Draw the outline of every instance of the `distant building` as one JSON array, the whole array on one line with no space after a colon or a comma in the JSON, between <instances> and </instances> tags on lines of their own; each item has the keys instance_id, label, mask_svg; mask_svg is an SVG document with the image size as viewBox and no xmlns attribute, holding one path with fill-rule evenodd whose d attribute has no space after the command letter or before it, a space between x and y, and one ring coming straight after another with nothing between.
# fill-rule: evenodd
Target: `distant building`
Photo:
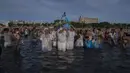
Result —
<instances>
[{"instance_id":1,"label":"distant building","mask_svg":"<svg viewBox=\"0 0 130 73\"><path fill-rule=\"evenodd\" d=\"M98 18L94 18L82 17L80 15L79 22L82 23L98 23Z\"/></svg>"}]
</instances>

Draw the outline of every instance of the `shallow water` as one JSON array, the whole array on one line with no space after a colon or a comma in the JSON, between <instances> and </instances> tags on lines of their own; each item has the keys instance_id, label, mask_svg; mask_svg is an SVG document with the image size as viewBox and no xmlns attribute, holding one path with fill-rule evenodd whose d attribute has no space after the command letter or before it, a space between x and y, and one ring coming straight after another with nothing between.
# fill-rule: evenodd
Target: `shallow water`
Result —
<instances>
[{"instance_id":1,"label":"shallow water","mask_svg":"<svg viewBox=\"0 0 130 73\"><path fill-rule=\"evenodd\" d=\"M23 43L20 44L20 57L18 56L14 56L14 48L8 48L4 49L1 62L0 71L1 71L0 73L62 73L60 72L68 73L72 73L70 72L77 73L130 73L130 48L125 49L127 50L123 50L120 48L113 48L106 44L103 45L104 48L102 49L86 49L85 52L83 48L76 48L72 51L68 51L64 53L62 52L57 52L55 47L51 52L42 52L41 47L41 43L39 40L37 41L27 39L23 39Z\"/></svg>"}]
</instances>

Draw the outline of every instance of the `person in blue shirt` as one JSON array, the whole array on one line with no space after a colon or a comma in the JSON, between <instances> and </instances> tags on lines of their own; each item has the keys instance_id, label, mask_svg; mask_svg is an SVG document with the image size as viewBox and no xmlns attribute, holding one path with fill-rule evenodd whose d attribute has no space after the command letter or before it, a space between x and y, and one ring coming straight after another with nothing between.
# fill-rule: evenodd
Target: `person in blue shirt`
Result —
<instances>
[{"instance_id":1,"label":"person in blue shirt","mask_svg":"<svg viewBox=\"0 0 130 73\"><path fill-rule=\"evenodd\" d=\"M85 48L90 49L94 48L94 46L93 41L91 36L86 36L84 40L84 48L87 49Z\"/></svg>"}]
</instances>

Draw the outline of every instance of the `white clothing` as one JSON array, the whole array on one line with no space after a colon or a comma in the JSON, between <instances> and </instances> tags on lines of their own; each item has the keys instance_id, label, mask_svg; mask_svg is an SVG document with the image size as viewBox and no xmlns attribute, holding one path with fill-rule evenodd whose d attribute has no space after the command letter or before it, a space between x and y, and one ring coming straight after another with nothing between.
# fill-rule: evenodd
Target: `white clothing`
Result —
<instances>
[{"instance_id":1,"label":"white clothing","mask_svg":"<svg viewBox=\"0 0 130 73\"><path fill-rule=\"evenodd\" d=\"M80 35L80 38L76 40L76 44L75 42L76 47L83 47L83 37L84 36Z\"/></svg>"},{"instance_id":2,"label":"white clothing","mask_svg":"<svg viewBox=\"0 0 130 73\"><path fill-rule=\"evenodd\" d=\"M116 36L116 33L109 33L110 36L113 40Z\"/></svg>"},{"instance_id":3,"label":"white clothing","mask_svg":"<svg viewBox=\"0 0 130 73\"><path fill-rule=\"evenodd\" d=\"M67 49L68 49L72 50L74 47L74 42L75 32L73 31L68 31L67 44Z\"/></svg>"},{"instance_id":4,"label":"white clothing","mask_svg":"<svg viewBox=\"0 0 130 73\"><path fill-rule=\"evenodd\" d=\"M65 42L67 39L67 35L66 31L61 32L63 33L58 33L58 41L63 42Z\"/></svg>"},{"instance_id":5,"label":"white clothing","mask_svg":"<svg viewBox=\"0 0 130 73\"><path fill-rule=\"evenodd\" d=\"M63 51L65 52L66 50L66 41L67 39L66 34L67 36L66 31L61 32L63 33L58 33L60 32L57 33L58 37L57 36L58 40L58 50Z\"/></svg>"},{"instance_id":6,"label":"white clothing","mask_svg":"<svg viewBox=\"0 0 130 73\"><path fill-rule=\"evenodd\" d=\"M116 45L117 43L116 38L116 36L117 38L116 33L111 33L109 34L111 38L114 42ZM110 43L111 43L111 42L110 41Z\"/></svg>"},{"instance_id":7,"label":"white clothing","mask_svg":"<svg viewBox=\"0 0 130 73\"><path fill-rule=\"evenodd\" d=\"M4 33L4 41L5 39L4 47L11 46L11 33Z\"/></svg>"},{"instance_id":8,"label":"white clothing","mask_svg":"<svg viewBox=\"0 0 130 73\"><path fill-rule=\"evenodd\" d=\"M56 40L53 40L53 46L56 47L57 45L57 44Z\"/></svg>"},{"instance_id":9,"label":"white clothing","mask_svg":"<svg viewBox=\"0 0 130 73\"><path fill-rule=\"evenodd\" d=\"M68 50L72 50L74 47L74 41L67 41L67 48Z\"/></svg>"},{"instance_id":10,"label":"white clothing","mask_svg":"<svg viewBox=\"0 0 130 73\"><path fill-rule=\"evenodd\" d=\"M26 29L25 31L25 35L28 35L28 30Z\"/></svg>"},{"instance_id":11,"label":"white clothing","mask_svg":"<svg viewBox=\"0 0 130 73\"><path fill-rule=\"evenodd\" d=\"M50 36L52 36L50 34L44 35L46 34L42 34L40 39L42 42L42 51L46 51L44 50L51 51L52 49L52 41Z\"/></svg>"},{"instance_id":12,"label":"white clothing","mask_svg":"<svg viewBox=\"0 0 130 73\"><path fill-rule=\"evenodd\" d=\"M56 43L57 45L56 40L56 32L54 31L53 30L51 34L52 36L52 42L54 47L56 47Z\"/></svg>"},{"instance_id":13,"label":"white clothing","mask_svg":"<svg viewBox=\"0 0 130 73\"><path fill-rule=\"evenodd\" d=\"M66 42L62 42L58 41L58 50L61 51L65 52L66 50Z\"/></svg>"},{"instance_id":14,"label":"white clothing","mask_svg":"<svg viewBox=\"0 0 130 73\"><path fill-rule=\"evenodd\" d=\"M4 47L10 46L12 44L9 42L4 42Z\"/></svg>"}]
</instances>

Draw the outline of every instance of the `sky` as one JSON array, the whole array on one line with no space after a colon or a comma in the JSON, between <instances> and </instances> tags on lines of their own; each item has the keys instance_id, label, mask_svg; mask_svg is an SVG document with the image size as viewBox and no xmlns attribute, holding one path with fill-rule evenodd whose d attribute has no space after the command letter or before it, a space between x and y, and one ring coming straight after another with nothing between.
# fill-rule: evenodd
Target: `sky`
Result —
<instances>
[{"instance_id":1,"label":"sky","mask_svg":"<svg viewBox=\"0 0 130 73\"><path fill-rule=\"evenodd\" d=\"M51 22L56 19L60 19L61 16L65 11L67 16L70 20L77 21L80 16L94 18L99 18L99 21L103 22L104 21L112 22L117 23L130 23L130 8L129 10L130 4L130 0L0 0L0 20L27 20L44 21Z\"/></svg>"}]
</instances>

